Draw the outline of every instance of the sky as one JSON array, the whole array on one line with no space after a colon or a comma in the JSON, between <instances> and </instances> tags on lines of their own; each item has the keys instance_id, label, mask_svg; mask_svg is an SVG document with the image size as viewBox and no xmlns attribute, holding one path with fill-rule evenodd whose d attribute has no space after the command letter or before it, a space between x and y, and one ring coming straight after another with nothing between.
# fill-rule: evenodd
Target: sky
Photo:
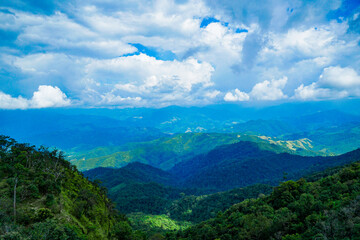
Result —
<instances>
[{"instance_id":1,"label":"sky","mask_svg":"<svg viewBox=\"0 0 360 240\"><path fill-rule=\"evenodd\" d=\"M171 105L196 106L221 103L254 103L312 101L360 98L360 0L287 0L249 1L217 0L71 0L67 1L51 0L46 1L28 0L0 0L0 109L16 109L68 107L163 107Z\"/></svg>"}]
</instances>

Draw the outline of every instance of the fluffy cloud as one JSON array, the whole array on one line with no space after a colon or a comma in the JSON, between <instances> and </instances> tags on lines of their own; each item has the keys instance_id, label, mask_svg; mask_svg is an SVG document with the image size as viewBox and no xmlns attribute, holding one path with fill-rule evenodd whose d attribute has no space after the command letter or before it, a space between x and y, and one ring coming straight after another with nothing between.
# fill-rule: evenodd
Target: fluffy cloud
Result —
<instances>
[{"instance_id":1,"label":"fluffy cloud","mask_svg":"<svg viewBox=\"0 0 360 240\"><path fill-rule=\"evenodd\" d=\"M283 77L283 78L276 80L272 80L270 81L266 80L262 82L255 85L250 93L250 96L258 100L278 100L283 99L288 97L284 94L282 90L283 90L286 84L288 79L287 77Z\"/></svg>"},{"instance_id":2,"label":"fluffy cloud","mask_svg":"<svg viewBox=\"0 0 360 240\"><path fill-rule=\"evenodd\" d=\"M32 99L30 101L30 106L33 108L37 108L56 107L61 107L70 105L70 101L67 97L59 88L55 86L55 87L43 85L39 86L38 91L34 92Z\"/></svg>"},{"instance_id":3,"label":"fluffy cloud","mask_svg":"<svg viewBox=\"0 0 360 240\"><path fill-rule=\"evenodd\" d=\"M165 61L159 60L144 54L118 58L109 60L95 60L86 66L86 71L88 74L100 77L98 74L105 71L114 76L124 76L128 73L132 73L129 77L115 78L114 81L121 82L115 85L117 89L131 92L134 90L141 93L147 93L151 91L162 91L168 89L180 89L184 91L190 92L195 85L201 85L204 87L208 87L212 85L211 79L211 75L214 70L212 66L206 62L200 63L196 59L190 58L181 62L177 61Z\"/></svg>"},{"instance_id":4,"label":"fluffy cloud","mask_svg":"<svg viewBox=\"0 0 360 240\"><path fill-rule=\"evenodd\" d=\"M342 68L338 66L334 66L336 67L331 67L325 68L321 76L320 77L318 84L321 87L325 87L344 88L344 89L351 88L355 88L360 87L360 77L354 69L348 67Z\"/></svg>"},{"instance_id":5,"label":"fluffy cloud","mask_svg":"<svg viewBox=\"0 0 360 240\"><path fill-rule=\"evenodd\" d=\"M0 109L24 109L28 108L29 104L27 99L25 99L20 96L16 98L12 97L11 95L0 92Z\"/></svg>"},{"instance_id":6,"label":"fluffy cloud","mask_svg":"<svg viewBox=\"0 0 360 240\"><path fill-rule=\"evenodd\" d=\"M207 102L216 97L221 92L211 88L215 84L210 80L214 69L208 62L200 62L192 57L182 61L165 61L156 59L145 54L134 55L108 59L76 58L70 57L63 54L34 54L22 58L18 57L13 59L9 58L14 65L21 69L23 73L29 74L37 82L41 81L44 84L54 84L61 85L72 90L73 95L78 96L82 104L91 105L110 105L114 106L117 104L121 106L154 106L174 104L190 104L199 100Z\"/></svg>"},{"instance_id":7,"label":"fluffy cloud","mask_svg":"<svg viewBox=\"0 0 360 240\"><path fill-rule=\"evenodd\" d=\"M306 86L302 83L295 91L294 98L305 100L333 99L348 97L360 97L360 77L354 69L347 67L343 68L337 66L325 68L320 76L318 81Z\"/></svg>"},{"instance_id":8,"label":"fluffy cloud","mask_svg":"<svg viewBox=\"0 0 360 240\"><path fill-rule=\"evenodd\" d=\"M109 96L121 96L121 102L124 97L128 100L136 100L143 99L143 103L153 104L155 103L159 104L166 99L168 105L170 103L177 104L190 102L196 99L202 90L212 86L211 75L214 70L212 66L205 62L201 63L192 58L182 61L164 61L155 59L144 54L137 55L108 60L97 60L92 62L86 66L87 77L98 79L106 72L109 86L112 86L111 91ZM214 93L206 96L210 98L214 98ZM113 98L106 98L109 104Z\"/></svg>"},{"instance_id":9,"label":"fluffy cloud","mask_svg":"<svg viewBox=\"0 0 360 240\"><path fill-rule=\"evenodd\" d=\"M235 88L234 93L230 92L227 92L224 98L225 101L248 101L250 98L248 94L239 90L240 89L236 89Z\"/></svg>"},{"instance_id":10,"label":"fluffy cloud","mask_svg":"<svg viewBox=\"0 0 360 240\"><path fill-rule=\"evenodd\" d=\"M256 100L267 100L272 101L279 100L289 97L282 92L287 82L288 78L286 76L282 78L277 80L274 79L270 81L268 80L255 84L252 89L250 93L247 93L243 92L236 88L233 93L231 92L227 92L224 98L225 101L247 101L251 99Z\"/></svg>"},{"instance_id":11,"label":"fluffy cloud","mask_svg":"<svg viewBox=\"0 0 360 240\"><path fill-rule=\"evenodd\" d=\"M33 93L33 97L31 99L27 99L20 96L16 98L2 92L0 92L0 109L19 109L36 108L59 107L69 106L71 103L65 94L57 87L41 85L36 92Z\"/></svg>"}]
</instances>

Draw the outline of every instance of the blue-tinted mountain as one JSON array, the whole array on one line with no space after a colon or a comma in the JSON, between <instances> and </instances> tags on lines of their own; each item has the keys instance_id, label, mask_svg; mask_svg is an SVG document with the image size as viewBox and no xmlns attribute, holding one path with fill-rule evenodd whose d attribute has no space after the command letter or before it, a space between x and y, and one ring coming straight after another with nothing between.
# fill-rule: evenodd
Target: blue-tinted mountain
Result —
<instances>
[{"instance_id":1,"label":"blue-tinted mountain","mask_svg":"<svg viewBox=\"0 0 360 240\"><path fill-rule=\"evenodd\" d=\"M275 184L281 180L285 172L293 177L298 176L315 171L319 171L329 167L345 164L351 162L355 158L360 158L360 150L356 150L349 153L334 157L308 157L283 153L279 153L259 148L256 143L248 142L240 142L238 143L222 146L215 149L206 154L198 156L188 161L180 163L173 167L169 172L181 180L180 186L208 189L215 191L224 190L251 185L257 183L266 183Z\"/></svg>"}]
</instances>

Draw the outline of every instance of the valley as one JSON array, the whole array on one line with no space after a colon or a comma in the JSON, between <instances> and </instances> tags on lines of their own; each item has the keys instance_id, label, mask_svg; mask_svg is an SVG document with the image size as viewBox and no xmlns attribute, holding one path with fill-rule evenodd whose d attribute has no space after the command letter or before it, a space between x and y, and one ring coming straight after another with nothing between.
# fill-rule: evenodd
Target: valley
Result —
<instances>
[{"instance_id":1,"label":"valley","mask_svg":"<svg viewBox=\"0 0 360 240\"><path fill-rule=\"evenodd\" d=\"M38 146L44 143L49 148L36 148L15 143L3 136L3 144L19 148L24 147L34 154L41 149L48 149L44 153L58 152L57 147L66 153L58 157L67 163L66 167L74 171L67 181L61 180L62 187L54 192L41 192L36 196L29 196L19 201L19 214L38 214L39 209L46 209L49 215L43 219L17 223L11 228L18 234L26 234L23 225L35 233L39 224L51 221L55 225L70 224L79 238L94 239L101 235L103 239L117 239L114 235L119 234L125 239L152 239L156 237L163 239L230 239L267 238L281 233L284 239L300 236L313 236L317 230L300 227L296 228L298 221L312 217L317 224L323 224L320 216L331 207L335 218L338 210L351 208L347 203L356 204L357 168L356 162L360 161L360 130L360 116L336 110L317 110L304 115L291 118L287 116L268 116L266 108L252 112L243 108L241 114L234 114L238 108L228 108L228 115L221 116L215 115L216 107L205 109L169 108L155 110L82 110L78 113L50 111L42 114L44 121L27 122L27 118L32 118L38 114L35 110L24 113L28 116L17 120L18 112L5 112L0 124L7 134L15 135ZM20 164L29 170L23 171L22 189L32 187L29 172L48 170L35 169L23 162L27 159L22 150L16 152L3 147L3 156L16 154ZM332 207L326 202L304 213L298 213L300 201L322 201L316 194L323 195L326 190L331 198L342 199L348 197ZM92 226L105 225L97 219L102 216L90 213L99 207L95 204L105 204L113 216L105 229L91 233ZM9 171L7 167L3 171L2 189L7 197L5 202L10 202L11 179L16 178L17 170ZM339 179L342 196L323 185L322 189L312 190L318 184ZM293 217L285 220L295 224L291 229L281 228L271 219L292 216L299 216L297 220ZM99 193L79 192L75 189L93 184L91 188ZM351 182L346 182L342 177L346 171L354 172ZM274 200L278 193L289 202L278 203ZM247 208L259 208L259 220ZM5 211L6 219L3 226L8 226L11 216L10 212ZM265 230L258 229L256 222L266 221ZM222 232L217 224L226 224L230 232ZM54 198L54 205L46 205L49 198ZM89 202L84 198L101 194ZM262 119L255 119L258 114L269 117ZM263 211L264 207L271 209L271 214ZM20 165L12 165L11 169L18 169ZM246 220L251 226L243 225ZM287 111L294 111L287 105ZM289 188L284 194L282 188ZM238 206L246 206L237 211Z\"/></svg>"}]
</instances>

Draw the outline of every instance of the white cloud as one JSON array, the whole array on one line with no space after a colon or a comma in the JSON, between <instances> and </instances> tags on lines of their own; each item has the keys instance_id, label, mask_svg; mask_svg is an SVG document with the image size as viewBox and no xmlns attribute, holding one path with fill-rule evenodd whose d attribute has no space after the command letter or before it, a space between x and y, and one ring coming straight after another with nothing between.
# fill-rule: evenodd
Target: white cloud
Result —
<instances>
[{"instance_id":1,"label":"white cloud","mask_svg":"<svg viewBox=\"0 0 360 240\"><path fill-rule=\"evenodd\" d=\"M24 109L28 108L29 104L27 99L23 98L20 96L16 98L12 97L11 95L0 92L0 109Z\"/></svg>"},{"instance_id":2,"label":"white cloud","mask_svg":"<svg viewBox=\"0 0 360 240\"><path fill-rule=\"evenodd\" d=\"M214 84L211 79L214 69L208 62L201 62L193 58L189 58L182 61L165 61L143 54L108 59L76 58L60 54L36 54L23 57L13 58L15 59L8 58L8 61L12 62L25 73L30 74L33 80L47 84L57 83L71 90L71 94L78 97L81 102L88 105L111 104L111 100L120 104L124 102L112 97L104 98L108 92L130 101L139 96L143 100L135 103L147 106L158 106L161 101L169 101L160 103L164 105L175 104L188 104L199 99L203 99L206 103L209 99L214 99L219 93L212 89Z\"/></svg>"},{"instance_id":3,"label":"white cloud","mask_svg":"<svg viewBox=\"0 0 360 240\"><path fill-rule=\"evenodd\" d=\"M64 93L57 87L43 85L39 85L38 91L34 92L33 96L31 100L31 107L34 108L38 108L57 107L61 107L70 105L70 101Z\"/></svg>"},{"instance_id":4,"label":"white cloud","mask_svg":"<svg viewBox=\"0 0 360 240\"><path fill-rule=\"evenodd\" d=\"M342 68L338 66L334 66L336 67L331 67L325 68L319 79L318 85L324 87L345 88L349 88L360 87L360 77L354 69L348 67Z\"/></svg>"},{"instance_id":5,"label":"white cloud","mask_svg":"<svg viewBox=\"0 0 360 240\"><path fill-rule=\"evenodd\" d=\"M324 88L319 88L316 83L313 83L305 87L302 83L296 90L295 88L295 92L294 99L309 100L332 99L335 99L344 97L348 95L349 94L345 91L341 91L339 92L335 90Z\"/></svg>"},{"instance_id":6,"label":"white cloud","mask_svg":"<svg viewBox=\"0 0 360 240\"><path fill-rule=\"evenodd\" d=\"M168 61L158 60L145 54L141 54L125 57L121 57L108 60L95 60L86 66L87 73L97 75L97 73L105 71L115 76L114 82L117 82L117 88L123 90L128 90L135 89L139 92L147 93L151 91L161 91L167 89L180 90L188 92L196 85L200 85L204 87L212 86L211 75L214 70L212 66L208 63L204 62L201 63L195 59L190 58L180 62L176 60L172 61ZM118 75L126 77L119 78ZM137 85L137 88L132 87Z\"/></svg>"},{"instance_id":7,"label":"white cloud","mask_svg":"<svg viewBox=\"0 0 360 240\"><path fill-rule=\"evenodd\" d=\"M2 92L0 92L0 109L18 109L37 108L58 107L62 107L70 105L71 101L67 97L58 87L47 86L45 85L41 85L36 92L33 93L33 97L31 99L27 99L20 96L16 98Z\"/></svg>"},{"instance_id":8,"label":"white cloud","mask_svg":"<svg viewBox=\"0 0 360 240\"><path fill-rule=\"evenodd\" d=\"M298 58L303 59L322 57L333 59L336 59L339 52L346 52L357 47L357 41L356 39L344 41L342 38L346 33L348 26L347 22L330 22L329 24L317 26L317 27L312 26L307 28L303 27L290 29L285 33L270 32L268 36L269 40L267 45L265 46L260 54L263 60L269 60L275 56L282 59L291 60Z\"/></svg>"},{"instance_id":9,"label":"white cloud","mask_svg":"<svg viewBox=\"0 0 360 240\"><path fill-rule=\"evenodd\" d=\"M199 97L201 90L213 86L211 79L211 75L214 70L212 66L205 62L200 62L192 58L187 59L183 61L164 61L155 59L143 54L107 60L95 60L86 66L86 70L88 77L99 79L106 72L108 79L108 83L112 87L111 91L125 97L132 97L137 96L148 102L157 103L162 100L170 101L166 104L173 103L180 104L190 96L190 99ZM208 98L213 98L215 93L213 92Z\"/></svg>"},{"instance_id":10,"label":"white cloud","mask_svg":"<svg viewBox=\"0 0 360 240\"><path fill-rule=\"evenodd\" d=\"M249 101L250 99L257 100L267 100L272 101L279 100L289 97L282 92L287 82L288 78L286 76L282 78L277 80L274 79L270 81L266 80L262 82L255 84L252 89L250 93L247 93L243 92L236 88L233 92L227 92L224 98L225 101Z\"/></svg>"},{"instance_id":11,"label":"white cloud","mask_svg":"<svg viewBox=\"0 0 360 240\"><path fill-rule=\"evenodd\" d=\"M314 82L309 85L305 86L302 83L295 91L294 99L310 100L331 99L336 99L348 97L360 97L360 77L354 69L348 67L342 68L338 66L333 67L329 67L324 69L317 82Z\"/></svg>"},{"instance_id":12,"label":"white cloud","mask_svg":"<svg viewBox=\"0 0 360 240\"><path fill-rule=\"evenodd\" d=\"M225 101L248 101L250 98L248 94L244 92L243 92L236 88L234 91L234 93L230 92L227 92L224 98Z\"/></svg>"},{"instance_id":13,"label":"white cloud","mask_svg":"<svg viewBox=\"0 0 360 240\"><path fill-rule=\"evenodd\" d=\"M282 91L286 84L288 79L287 77L283 77L283 78L276 80L274 79L270 81L266 80L262 82L255 85L250 93L250 96L255 99L260 100L278 100L282 99L287 98L287 94L286 96Z\"/></svg>"}]
</instances>

